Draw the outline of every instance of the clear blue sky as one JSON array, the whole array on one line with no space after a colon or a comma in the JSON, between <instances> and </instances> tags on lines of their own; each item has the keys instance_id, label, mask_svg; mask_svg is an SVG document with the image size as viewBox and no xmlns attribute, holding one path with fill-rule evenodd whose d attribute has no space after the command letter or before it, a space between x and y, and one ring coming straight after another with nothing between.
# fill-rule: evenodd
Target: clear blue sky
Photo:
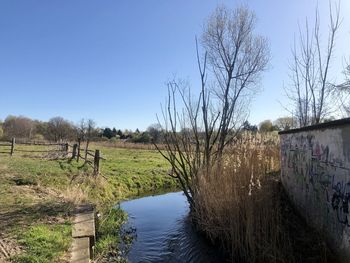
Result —
<instances>
[{"instance_id":1,"label":"clear blue sky","mask_svg":"<svg viewBox=\"0 0 350 263\"><path fill-rule=\"evenodd\" d=\"M269 70L263 75L262 86L263 91L257 95L253 103L249 119L254 125L265 119L275 119L286 114L280 104L286 104L282 87L288 80L288 61L294 36L298 31L298 23L304 23L306 16L313 17L317 0L295 0L291 1L271 0L230 1L176 0L137 0L74 1L62 0L51 1L21 0L0 0L0 119L4 119L7 115L22 115L41 120L47 120L51 117L60 116L76 122L83 118L93 118L99 126L112 126L123 129L145 129L148 125L156 122L156 113L160 113L160 103L164 101L167 92L165 82L174 75L189 79L194 86L199 82L195 59L195 35L200 35L205 18L214 10L217 4L224 3L228 6L233 7L240 3L246 4L255 11L258 18L257 31L270 39L272 57ZM350 1L342 0L341 6L342 27L337 38L337 52L333 59L333 72L337 73L341 72L343 59L350 55ZM328 22L328 0L318 0L322 23L325 27ZM335 78L340 79L340 75L334 74Z\"/></svg>"}]
</instances>

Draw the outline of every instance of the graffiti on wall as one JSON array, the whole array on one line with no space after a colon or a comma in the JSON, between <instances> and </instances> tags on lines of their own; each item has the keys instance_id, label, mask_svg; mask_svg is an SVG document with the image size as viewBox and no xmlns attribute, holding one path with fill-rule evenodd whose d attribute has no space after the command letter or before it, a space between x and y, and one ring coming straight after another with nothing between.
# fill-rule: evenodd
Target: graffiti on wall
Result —
<instances>
[{"instance_id":1,"label":"graffiti on wall","mask_svg":"<svg viewBox=\"0 0 350 263\"><path fill-rule=\"evenodd\" d=\"M332 185L333 193L331 201L331 204L333 209L336 213L338 221L338 222L343 224L347 226L348 227L350 226L348 216L349 218L349 213L350 191L350 182L345 183L341 182L337 182L339 183Z\"/></svg>"},{"instance_id":2,"label":"graffiti on wall","mask_svg":"<svg viewBox=\"0 0 350 263\"><path fill-rule=\"evenodd\" d=\"M349 204L350 200L350 168L345 166L349 156L344 156L342 151L337 152L332 151L330 145L334 142L325 140L321 140L314 135L312 131L300 133L283 135L281 142L282 172L282 180L288 181L288 184L295 185L300 193L305 196L305 200L317 200L317 202L326 204L328 210L333 212L336 216L337 222L348 228L350 223Z\"/></svg>"}]
</instances>

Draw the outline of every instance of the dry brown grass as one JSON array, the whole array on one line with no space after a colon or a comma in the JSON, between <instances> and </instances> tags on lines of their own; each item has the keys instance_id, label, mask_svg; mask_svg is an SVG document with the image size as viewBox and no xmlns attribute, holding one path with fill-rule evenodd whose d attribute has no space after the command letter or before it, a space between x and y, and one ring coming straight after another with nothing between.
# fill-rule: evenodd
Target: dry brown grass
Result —
<instances>
[{"instance_id":1,"label":"dry brown grass","mask_svg":"<svg viewBox=\"0 0 350 263\"><path fill-rule=\"evenodd\" d=\"M61 194L61 198L76 205L93 202L99 209L109 204L114 204L115 200L114 190L108 182L106 178L101 175L97 177L85 174L80 174L75 176L71 180L71 182Z\"/></svg>"},{"instance_id":2,"label":"dry brown grass","mask_svg":"<svg viewBox=\"0 0 350 263\"><path fill-rule=\"evenodd\" d=\"M203 173L198 179L196 191L196 205L194 213L200 229L204 231L213 241L221 243L230 254L232 262L302 262L315 262L317 261L306 261L302 251L294 252L297 250L293 234L288 228L288 224L292 225L296 222L287 222L293 213L289 211L285 212L286 199L283 193L278 174L279 168L279 143L277 135L259 135L254 136L247 134L241 139L236 141L227 151L223 165L213 167L209 174ZM296 229L304 233L298 218ZM311 243L307 246L317 246L311 232ZM326 259L317 262L326 262ZM316 248L315 255L319 252ZM320 250L324 249L321 244Z\"/></svg>"},{"instance_id":3,"label":"dry brown grass","mask_svg":"<svg viewBox=\"0 0 350 263\"><path fill-rule=\"evenodd\" d=\"M86 193L86 192L83 191L80 186L76 185L73 185L66 188L62 193L62 197L66 200L74 204L74 205L78 205L84 203L88 203L88 197Z\"/></svg>"},{"instance_id":4,"label":"dry brown grass","mask_svg":"<svg viewBox=\"0 0 350 263\"><path fill-rule=\"evenodd\" d=\"M206 232L213 240L219 239L229 251L234 251L233 257L249 262L259 262L263 259L273 260L278 257L280 252L275 249L281 238L281 234L274 226L279 223L280 217L279 211L275 209L276 198L273 198L274 184L265 183L267 174L279 170L279 156L278 139L274 137L267 137L260 135L254 136L250 134L246 134L229 147L226 153L224 163L221 167L215 166L207 175L203 175L198 178L197 195L198 204L196 208L196 214L200 228Z\"/></svg>"},{"instance_id":5,"label":"dry brown grass","mask_svg":"<svg viewBox=\"0 0 350 263\"><path fill-rule=\"evenodd\" d=\"M119 141L113 142L114 141L109 141L103 142L105 141L101 141L99 142L93 142L92 145L105 147L120 148L130 149L143 150L157 150L153 143L136 143ZM165 149L165 145L159 144L156 145L160 148L159 149L163 150Z\"/></svg>"}]
</instances>

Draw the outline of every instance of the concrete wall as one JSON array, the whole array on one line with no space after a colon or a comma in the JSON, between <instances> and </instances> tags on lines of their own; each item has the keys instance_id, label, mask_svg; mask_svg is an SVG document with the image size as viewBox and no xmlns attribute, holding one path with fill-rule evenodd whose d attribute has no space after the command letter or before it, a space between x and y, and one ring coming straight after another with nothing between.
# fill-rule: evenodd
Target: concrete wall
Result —
<instances>
[{"instance_id":1,"label":"concrete wall","mask_svg":"<svg viewBox=\"0 0 350 263\"><path fill-rule=\"evenodd\" d=\"M295 205L310 224L325 234L329 242L342 256L345 262L350 262L350 216L349 212L350 192L350 119L345 119L331 123L280 133L281 141L281 178L284 186Z\"/></svg>"}]
</instances>

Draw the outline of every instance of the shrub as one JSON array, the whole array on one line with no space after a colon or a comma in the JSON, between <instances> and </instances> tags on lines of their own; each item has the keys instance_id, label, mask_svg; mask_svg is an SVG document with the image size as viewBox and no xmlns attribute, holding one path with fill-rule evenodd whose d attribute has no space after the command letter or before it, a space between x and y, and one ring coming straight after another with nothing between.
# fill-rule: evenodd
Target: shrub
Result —
<instances>
[{"instance_id":1,"label":"shrub","mask_svg":"<svg viewBox=\"0 0 350 263\"><path fill-rule=\"evenodd\" d=\"M115 137L113 137L109 139L109 141L114 143L118 141L119 140Z\"/></svg>"},{"instance_id":2,"label":"shrub","mask_svg":"<svg viewBox=\"0 0 350 263\"><path fill-rule=\"evenodd\" d=\"M43 141L45 139L43 135L41 134L35 134L33 138L35 140L39 141Z\"/></svg>"}]
</instances>

